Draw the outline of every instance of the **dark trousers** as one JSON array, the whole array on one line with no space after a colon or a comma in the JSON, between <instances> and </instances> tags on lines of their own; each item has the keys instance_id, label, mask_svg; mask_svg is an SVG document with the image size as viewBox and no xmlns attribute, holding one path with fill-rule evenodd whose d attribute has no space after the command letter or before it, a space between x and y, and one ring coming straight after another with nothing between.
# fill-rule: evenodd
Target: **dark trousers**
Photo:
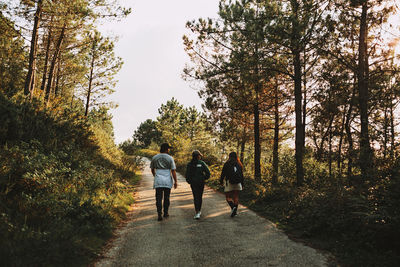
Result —
<instances>
[{"instance_id":1,"label":"dark trousers","mask_svg":"<svg viewBox=\"0 0 400 267\"><path fill-rule=\"evenodd\" d=\"M168 214L168 211L170 203L170 195L171 189L169 188L156 188L156 205L158 214L161 214L162 212L162 207L163 205L164 212L164 214ZM163 201L163 204L162 203Z\"/></svg>"},{"instance_id":2,"label":"dark trousers","mask_svg":"<svg viewBox=\"0 0 400 267\"><path fill-rule=\"evenodd\" d=\"M198 184L191 183L191 187L194 199L194 203L195 209L197 212L201 210L202 204L202 198L204 190L204 183Z\"/></svg>"}]
</instances>

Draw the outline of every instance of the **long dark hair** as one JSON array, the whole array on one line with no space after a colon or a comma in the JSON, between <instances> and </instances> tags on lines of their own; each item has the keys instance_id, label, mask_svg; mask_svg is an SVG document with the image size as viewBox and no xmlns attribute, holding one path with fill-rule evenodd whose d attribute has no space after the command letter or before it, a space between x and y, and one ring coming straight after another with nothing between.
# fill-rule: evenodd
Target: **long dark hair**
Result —
<instances>
[{"instance_id":1,"label":"long dark hair","mask_svg":"<svg viewBox=\"0 0 400 267\"><path fill-rule=\"evenodd\" d=\"M238 157L236 152L231 152L230 151L229 156L228 162L237 163L242 167L243 167L243 165Z\"/></svg>"}]
</instances>

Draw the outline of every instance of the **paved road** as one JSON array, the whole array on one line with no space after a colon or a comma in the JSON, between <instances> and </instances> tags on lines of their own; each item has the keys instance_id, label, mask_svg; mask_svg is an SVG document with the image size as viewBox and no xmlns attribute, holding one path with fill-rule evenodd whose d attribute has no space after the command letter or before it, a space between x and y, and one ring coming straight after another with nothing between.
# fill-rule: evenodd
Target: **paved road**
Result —
<instances>
[{"instance_id":1,"label":"paved road","mask_svg":"<svg viewBox=\"0 0 400 267\"><path fill-rule=\"evenodd\" d=\"M171 192L170 218L157 222L154 191L152 187L153 178L149 168L145 168L141 183L138 189L137 199L129 222L117 232L117 236L110 246L103 259L96 263L96 267L111 266L327 266L327 261L326 257L309 247L291 240L271 223L243 206L239 206L239 215L230 219L230 208L226 203L223 195L206 188L203 198L202 218L198 220L193 220L194 210L191 189L182 176L178 175L179 187Z\"/></svg>"}]
</instances>

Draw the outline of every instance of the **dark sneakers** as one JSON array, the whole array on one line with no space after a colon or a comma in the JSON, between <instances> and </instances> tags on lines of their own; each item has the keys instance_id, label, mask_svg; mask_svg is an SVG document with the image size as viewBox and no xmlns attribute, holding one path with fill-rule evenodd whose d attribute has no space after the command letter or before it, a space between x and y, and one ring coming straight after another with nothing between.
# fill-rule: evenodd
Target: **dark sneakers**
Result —
<instances>
[{"instance_id":1,"label":"dark sneakers","mask_svg":"<svg viewBox=\"0 0 400 267\"><path fill-rule=\"evenodd\" d=\"M161 221L162 221L164 216L164 218L166 218L170 217L169 216L168 212L167 212L163 214L163 217L161 213L158 213L158 219L156 220Z\"/></svg>"},{"instance_id":2,"label":"dark sneakers","mask_svg":"<svg viewBox=\"0 0 400 267\"><path fill-rule=\"evenodd\" d=\"M234 207L234 203L231 201L227 201L227 202L229 205L232 210Z\"/></svg>"},{"instance_id":3,"label":"dark sneakers","mask_svg":"<svg viewBox=\"0 0 400 267\"><path fill-rule=\"evenodd\" d=\"M231 215L229 216L233 217L237 215L237 208L239 207L235 206L234 206L231 212Z\"/></svg>"}]
</instances>

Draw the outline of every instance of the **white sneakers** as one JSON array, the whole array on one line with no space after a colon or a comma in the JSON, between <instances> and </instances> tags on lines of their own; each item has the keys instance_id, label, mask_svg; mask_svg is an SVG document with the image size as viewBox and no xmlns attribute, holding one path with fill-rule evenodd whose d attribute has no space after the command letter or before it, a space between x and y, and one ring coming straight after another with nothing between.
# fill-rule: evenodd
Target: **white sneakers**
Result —
<instances>
[{"instance_id":1,"label":"white sneakers","mask_svg":"<svg viewBox=\"0 0 400 267\"><path fill-rule=\"evenodd\" d=\"M199 218L200 220L201 212L200 210L199 212L195 214L194 219L198 220Z\"/></svg>"}]
</instances>

